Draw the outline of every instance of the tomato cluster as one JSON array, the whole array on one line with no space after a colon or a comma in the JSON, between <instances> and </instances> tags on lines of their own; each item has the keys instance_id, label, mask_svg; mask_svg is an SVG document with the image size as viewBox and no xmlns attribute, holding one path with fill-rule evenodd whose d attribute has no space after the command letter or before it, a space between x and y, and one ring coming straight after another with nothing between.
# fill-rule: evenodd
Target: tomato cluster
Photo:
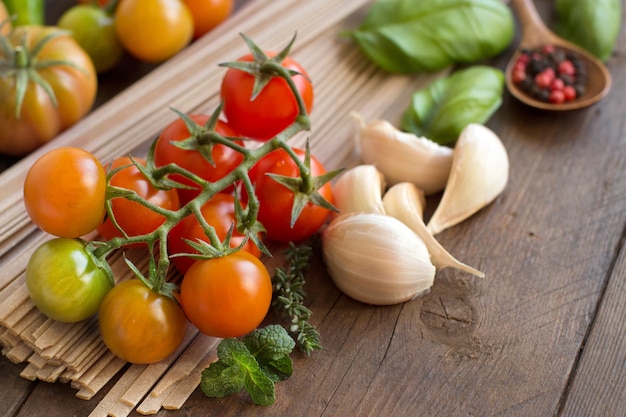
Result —
<instances>
[{"instance_id":1,"label":"tomato cluster","mask_svg":"<svg viewBox=\"0 0 626 417\"><path fill-rule=\"evenodd\" d=\"M107 0L99 0L97 6L90 0L80 0L81 4L67 10L59 20L58 25L72 32L80 44L91 56L99 73L108 71L120 61L124 50L140 60L155 63L165 61L179 52L193 40L207 33L230 16L234 6L234 0L121 0L117 3Z\"/></svg>"},{"instance_id":2,"label":"tomato cluster","mask_svg":"<svg viewBox=\"0 0 626 417\"><path fill-rule=\"evenodd\" d=\"M135 363L157 362L173 352L183 339L189 322L202 332L215 337L240 337L255 329L267 315L272 299L272 278L259 257L268 251L264 241L301 241L313 235L329 217L333 199L329 182L332 176L308 150L290 147L282 132L293 134L308 128L308 112L312 105L312 86L303 68L292 74L295 62L286 56L288 49L279 54L263 53L255 58L269 68L269 83L247 104L239 100L246 94L252 96L251 84L242 81L238 88L226 81L222 85L223 104L212 114L182 114L163 129L145 157L121 156L103 165L91 152L66 146L49 151L33 164L24 182L24 205L34 224L55 237L36 250L26 269L26 283L33 302L44 314L59 321L81 321L97 313L103 342L120 358ZM146 272L127 259L133 278L115 280L106 258L116 250L131 246L147 249L149 260ZM245 56L227 68L224 79L254 77L238 64L250 61ZM248 127L246 118L233 117L233 109L242 114L255 110L258 135ZM168 274L170 263L183 275ZM263 113L253 109L257 100L263 103ZM271 138L268 126L281 128ZM256 75L267 79L268 72Z\"/></svg>"}]
</instances>

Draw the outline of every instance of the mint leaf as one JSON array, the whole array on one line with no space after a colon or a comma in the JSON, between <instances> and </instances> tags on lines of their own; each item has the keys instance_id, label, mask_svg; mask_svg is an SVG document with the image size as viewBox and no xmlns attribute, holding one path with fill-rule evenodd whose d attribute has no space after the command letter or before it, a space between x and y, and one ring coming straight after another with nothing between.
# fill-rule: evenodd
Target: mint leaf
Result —
<instances>
[{"instance_id":1,"label":"mint leaf","mask_svg":"<svg viewBox=\"0 0 626 417\"><path fill-rule=\"evenodd\" d=\"M246 345L248 349L255 357L260 366L267 376L275 382L289 378L293 371L293 364L289 355L295 346L295 342L288 333L281 325L273 324L262 329L258 329L245 336L242 341Z\"/></svg>"},{"instance_id":2,"label":"mint leaf","mask_svg":"<svg viewBox=\"0 0 626 417\"><path fill-rule=\"evenodd\" d=\"M244 343L234 338L229 338L221 341L217 348L218 360L202 372L201 379L201 390L208 397L222 397L236 393L246 389L255 403L261 405L271 405L275 400L274 383L263 371L254 357L249 351Z\"/></svg>"},{"instance_id":3,"label":"mint leaf","mask_svg":"<svg viewBox=\"0 0 626 417\"><path fill-rule=\"evenodd\" d=\"M256 366L254 370L249 370L245 382L245 388L254 402L259 405L267 406L272 405L275 401L275 388L274 381L271 379L263 372L255 361Z\"/></svg>"},{"instance_id":4,"label":"mint leaf","mask_svg":"<svg viewBox=\"0 0 626 417\"><path fill-rule=\"evenodd\" d=\"M281 325L270 325L265 328L255 330L240 340L232 338L223 339L218 346L217 351L218 360L203 371L201 377L201 390L207 397L222 397L240 392L244 388L256 404L268 406L275 402L275 382L286 379L293 373L293 364L289 355L295 346L295 342Z\"/></svg>"},{"instance_id":5,"label":"mint leaf","mask_svg":"<svg viewBox=\"0 0 626 417\"><path fill-rule=\"evenodd\" d=\"M252 332L243 338L243 342L251 353L261 362L267 362L280 357L290 354L295 346L295 341L289 335L285 329L281 326L276 324L271 324L262 329L258 329Z\"/></svg>"}]
</instances>

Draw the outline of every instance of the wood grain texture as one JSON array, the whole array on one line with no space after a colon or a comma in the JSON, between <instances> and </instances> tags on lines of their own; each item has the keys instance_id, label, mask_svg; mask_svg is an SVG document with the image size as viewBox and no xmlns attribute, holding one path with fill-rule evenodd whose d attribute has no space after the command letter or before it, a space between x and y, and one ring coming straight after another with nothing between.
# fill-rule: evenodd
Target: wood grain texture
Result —
<instances>
[{"instance_id":1,"label":"wood grain texture","mask_svg":"<svg viewBox=\"0 0 626 417\"><path fill-rule=\"evenodd\" d=\"M413 302L387 307L366 306L342 295L332 283L318 256L307 281L308 304L322 336L323 350L308 358L294 355L294 376L277 385L277 404L267 408L255 406L244 393L224 400L208 399L197 389L179 411L158 411L157 416L406 416L595 416L604 417L623 416L626 409L626 330L624 326L626 286L626 126L623 115L626 104L626 32L622 30L615 55L608 62L615 88L604 101L586 110L556 114L530 110L506 94L501 108L488 124L504 141L511 163L510 183L499 199L465 222L437 236L440 242L456 257L487 273L483 280L452 270L439 271L431 293ZM269 29L262 23L280 8L283 13L296 13L304 2L277 0L270 3L255 0L214 37L219 38L190 48L178 61L164 64L93 112L83 123L60 137L58 143L81 143L104 158L123 152L144 150L148 139L173 117L166 108L170 104L184 111L212 109L216 101L217 62L237 56L244 46L234 40L237 31L244 30L262 45L278 47L298 29L295 55L309 71L318 91L310 135L314 151L331 168L359 162L351 143L352 128L347 112L357 109L368 118L381 117L396 122L413 90L444 73L415 77L390 77L366 62L349 42L337 38L332 30L357 24L366 1L354 3L354 13L316 21L313 11L323 2L306 2L312 18L304 27L292 27L289 22ZM6 416L87 416L124 375L126 368L89 401L77 400L68 384L31 382L18 377L22 367L0 360L0 409ZM29 224L21 209L20 178L35 156L25 159L0 176L0 212L6 221L0 229L0 270L15 278L33 246L43 237ZM552 1L535 1L543 17L551 16ZM490 63L503 69L511 49ZM336 67L330 68L326 60L331 53ZM438 199L428 198L430 213ZM198 52L210 46L210 55Z\"/></svg>"}]
</instances>

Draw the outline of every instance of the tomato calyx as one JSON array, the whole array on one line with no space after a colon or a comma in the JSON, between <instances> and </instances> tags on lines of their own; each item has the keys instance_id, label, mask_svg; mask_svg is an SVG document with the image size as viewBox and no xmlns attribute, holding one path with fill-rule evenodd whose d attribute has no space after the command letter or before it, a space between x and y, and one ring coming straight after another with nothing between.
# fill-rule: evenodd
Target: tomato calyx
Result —
<instances>
[{"instance_id":1,"label":"tomato calyx","mask_svg":"<svg viewBox=\"0 0 626 417\"><path fill-rule=\"evenodd\" d=\"M188 115L183 113L176 109L172 109L183 121L190 134L189 138L181 141L173 141L172 144L178 148L189 151L196 151L200 153L205 160L215 167L215 162L213 158L213 147L218 144L226 145L242 154L243 148L234 142L243 138L227 137L223 136L217 133L216 128L222 109L221 103L203 126L200 125Z\"/></svg>"},{"instance_id":2,"label":"tomato calyx","mask_svg":"<svg viewBox=\"0 0 626 417\"><path fill-rule=\"evenodd\" d=\"M49 98L54 107L58 106L57 98L50 84L38 74L39 70L55 66L68 66L83 72L86 70L67 60L38 60L35 58L44 47L52 40L60 36L68 35L68 32L61 30L57 30L50 33L43 38L30 50L27 45L27 38L28 34L25 31L20 44L14 48L6 35L0 35L0 47L4 59L0 59L0 77L15 77L16 92L15 113L16 120L20 118L21 110L29 83L34 83L42 88Z\"/></svg>"},{"instance_id":3,"label":"tomato calyx","mask_svg":"<svg viewBox=\"0 0 626 417\"><path fill-rule=\"evenodd\" d=\"M297 34L295 34L285 48L273 56L269 56L245 34L241 33L240 35L246 43L253 57L253 61L239 61L220 63L219 66L240 70L254 76L254 84L250 99L254 100L263 90L274 77L281 77L286 81L292 91L297 91L297 87L291 77L298 75L306 76L298 71L286 68L281 64L289 54L296 38ZM298 103L299 113L294 124L298 124L297 130L310 130L310 122L304 101L300 94L296 94L295 97ZM290 138L294 133L291 128L287 128L277 136L285 138Z\"/></svg>"},{"instance_id":4,"label":"tomato calyx","mask_svg":"<svg viewBox=\"0 0 626 417\"><path fill-rule=\"evenodd\" d=\"M317 191L342 172L343 168L327 172L319 176L310 175L311 157L309 144L307 140L304 161L299 159L292 149L284 149L289 153L298 166L300 172L300 176L296 177L285 176L272 173L267 173L273 180L285 187L294 193L294 198L291 215L290 226L293 228L302 211L309 203L336 212L340 212Z\"/></svg>"}]
</instances>

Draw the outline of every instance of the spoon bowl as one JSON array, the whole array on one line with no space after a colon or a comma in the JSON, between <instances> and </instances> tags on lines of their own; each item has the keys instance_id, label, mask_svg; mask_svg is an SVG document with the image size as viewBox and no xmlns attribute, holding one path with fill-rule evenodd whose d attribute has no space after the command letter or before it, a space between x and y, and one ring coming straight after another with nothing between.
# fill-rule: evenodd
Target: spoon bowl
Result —
<instances>
[{"instance_id":1,"label":"spoon bowl","mask_svg":"<svg viewBox=\"0 0 626 417\"><path fill-rule=\"evenodd\" d=\"M538 109L559 111L580 109L596 103L607 95L611 86L611 76L605 65L593 55L582 48L556 35L545 26L535 8L532 0L511 0L519 20L522 30L522 37L518 47L508 64L505 70L506 85L511 94L523 103ZM584 94L573 100L558 104L542 101L531 96L519 86L513 82L512 77L513 68L523 49L533 49L550 44L563 50L575 52L586 68L588 76Z\"/></svg>"}]
</instances>

